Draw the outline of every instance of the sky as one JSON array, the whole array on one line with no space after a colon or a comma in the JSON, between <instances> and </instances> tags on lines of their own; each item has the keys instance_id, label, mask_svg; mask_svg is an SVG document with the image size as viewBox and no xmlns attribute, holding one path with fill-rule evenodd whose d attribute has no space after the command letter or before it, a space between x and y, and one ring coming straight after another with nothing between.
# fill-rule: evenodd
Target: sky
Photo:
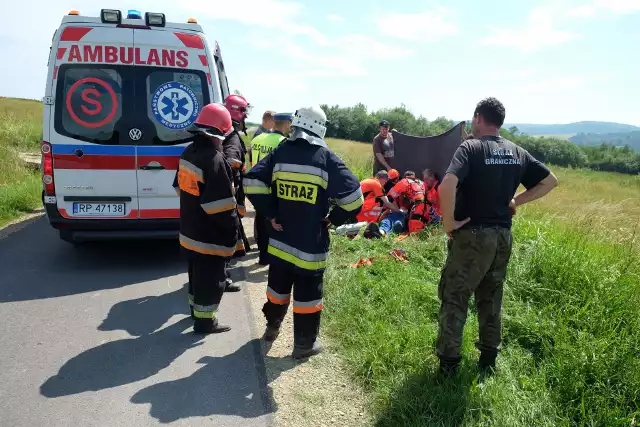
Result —
<instances>
[{"instance_id":1,"label":"sky","mask_svg":"<svg viewBox=\"0 0 640 427\"><path fill-rule=\"evenodd\" d=\"M239 90L254 107L250 120L258 121L266 108L287 113L304 106L323 104L347 106L362 102L370 109L389 108L403 104L415 114L431 120L441 116L456 120L470 120L477 101L493 95L505 104L508 123L565 123L584 120L600 120L640 125L640 87L639 81L640 57L640 0L491 0L483 3L476 0L405 0L394 2L371 0L332 0L316 1L276 0L179 0L111 0L103 5L93 0L21 0L3 6L4 21L0 28L0 96L41 99L44 94L49 49L52 35L69 9L77 9L84 15L99 16L99 7L166 13L168 22L183 22L194 16L202 26L212 47L215 40L219 41L231 90Z\"/></svg>"}]
</instances>

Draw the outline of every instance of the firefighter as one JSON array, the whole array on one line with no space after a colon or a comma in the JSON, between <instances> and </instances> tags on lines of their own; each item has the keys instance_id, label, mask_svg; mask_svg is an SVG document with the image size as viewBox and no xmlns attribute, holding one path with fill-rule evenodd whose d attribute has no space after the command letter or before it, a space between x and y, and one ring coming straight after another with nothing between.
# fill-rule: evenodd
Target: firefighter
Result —
<instances>
[{"instance_id":1,"label":"firefighter","mask_svg":"<svg viewBox=\"0 0 640 427\"><path fill-rule=\"evenodd\" d=\"M234 94L228 96L225 100L224 105L230 113L233 124L233 129L226 137L222 144L223 153L226 160L232 169L235 188L235 196L237 203L237 210L239 218L242 218L246 212L244 201L245 197L242 185L242 174L245 169L245 161L247 151L239 132L246 128L245 120L251 107L247 101L243 96ZM236 250L232 258L244 256L250 247L241 222L240 227L240 238L237 244ZM241 290L239 284L233 282L229 273L229 265L231 258L227 260L226 278L227 286L225 291L236 292Z\"/></svg>"},{"instance_id":2,"label":"firefighter","mask_svg":"<svg viewBox=\"0 0 640 427\"><path fill-rule=\"evenodd\" d=\"M403 232L407 225L407 219L410 215L410 213L419 203L424 201L424 189L422 181L416 178L414 171L406 171L403 178L388 192L389 198L393 198L394 202L398 208L398 212L390 212L381 222L379 230L386 234L392 231L399 233Z\"/></svg>"},{"instance_id":3,"label":"firefighter","mask_svg":"<svg viewBox=\"0 0 640 427\"><path fill-rule=\"evenodd\" d=\"M202 109L190 131L195 134L194 140L183 152L174 181L174 187L180 196L180 243L189 260L189 299L194 326L194 332L207 334L228 331L231 327L217 323L216 313L225 289L225 260L234 254L238 237L239 220L237 215L232 172L219 147L225 137L232 129L231 116L225 107L219 104L209 104Z\"/></svg>"},{"instance_id":4,"label":"firefighter","mask_svg":"<svg viewBox=\"0 0 640 427\"><path fill-rule=\"evenodd\" d=\"M289 134L293 116L291 113L278 113L274 115L274 129L269 133L263 133L252 140L252 149L253 157L250 161L253 168L259 161L265 157L283 141ZM258 264L265 265L269 264L267 253L270 223L260 212L256 212L254 222L254 233L259 251L259 257Z\"/></svg>"},{"instance_id":5,"label":"firefighter","mask_svg":"<svg viewBox=\"0 0 640 427\"><path fill-rule=\"evenodd\" d=\"M291 300L291 292L293 286L294 347L292 356L297 359L312 356L322 351L322 347L317 341L323 304L323 276L329 249L329 224L339 226L357 215L362 206L363 198L358 179L328 147L323 139L326 132L326 115L320 107L315 107L301 108L294 114L290 136L246 174L244 184L250 201L271 223L268 250L270 261L266 302L262 308L267 321L264 339L269 342L276 339ZM331 210L330 200L336 203Z\"/></svg>"},{"instance_id":6,"label":"firefighter","mask_svg":"<svg viewBox=\"0 0 640 427\"><path fill-rule=\"evenodd\" d=\"M383 187L388 180L388 171L381 170L377 172L375 178L368 178L360 182L360 186L363 194L364 200L362 209L355 219L359 222L377 223L380 218L384 208L388 209L395 213L399 209L392 203L388 199L384 192Z\"/></svg>"}]
</instances>

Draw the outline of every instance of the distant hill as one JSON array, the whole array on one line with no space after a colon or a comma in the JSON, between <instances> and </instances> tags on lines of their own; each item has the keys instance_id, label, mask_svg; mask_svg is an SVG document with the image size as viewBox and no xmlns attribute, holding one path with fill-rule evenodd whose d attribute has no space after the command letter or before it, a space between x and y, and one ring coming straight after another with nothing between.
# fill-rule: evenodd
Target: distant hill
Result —
<instances>
[{"instance_id":1,"label":"distant hill","mask_svg":"<svg viewBox=\"0 0 640 427\"><path fill-rule=\"evenodd\" d=\"M508 129L513 126L517 127L520 132L532 135L573 135L582 133L587 134L601 134L620 133L634 131L640 131L640 127L624 124L610 122L590 121L584 121L566 124L528 124L524 123L506 124L502 127Z\"/></svg>"},{"instance_id":2,"label":"distant hill","mask_svg":"<svg viewBox=\"0 0 640 427\"><path fill-rule=\"evenodd\" d=\"M609 133L604 134L586 133L580 133L569 138L570 141L578 145L589 146L598 146L604 143L611 144L615 146L621 146L628 145L636 151L640 153L640 130L636 130L638 131Z\"/></svg>"}]
</instances>

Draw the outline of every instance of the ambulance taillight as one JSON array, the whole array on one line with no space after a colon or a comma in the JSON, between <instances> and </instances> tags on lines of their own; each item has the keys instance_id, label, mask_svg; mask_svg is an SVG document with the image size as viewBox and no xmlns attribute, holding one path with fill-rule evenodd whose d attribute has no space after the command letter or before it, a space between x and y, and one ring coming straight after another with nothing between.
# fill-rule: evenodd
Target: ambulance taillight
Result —
<instances>
[{"instance_id":1,"label":"ambulance taillight","mask_svg":"<svg viewBox=\"0 0 640 427\"><path fill-rule=\"evenodd\" d=\"M106 9L102 9L101 12L101 19L102 23L113 23L120 24L122 19L121 11L117 10Z\"/></svg>"},{"instance_id":2,"label":"ambulance taillight","mask_svg":"<svg viewBox=\"0 0 640 427\"><path fill-rule=\"evenodd\" d=\"M54 173L53 166L53 159L50 142L42 141L41 146L41 150L43 157L42 167L43 177L42 179L45 186L45 191L46 195L51 196L55 195Z\"/></svg>"}]
</instances>

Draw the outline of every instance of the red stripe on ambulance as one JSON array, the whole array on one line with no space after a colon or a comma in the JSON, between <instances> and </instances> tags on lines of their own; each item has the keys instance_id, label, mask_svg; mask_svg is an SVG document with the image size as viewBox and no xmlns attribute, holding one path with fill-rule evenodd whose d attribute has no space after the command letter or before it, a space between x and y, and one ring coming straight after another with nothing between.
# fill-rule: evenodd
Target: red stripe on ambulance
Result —
<instances>
[{"instance_id":1,"label":"red stripe on ambulance","mask_svg":"<svg viewBox=\"0 0 640 427\"><path fill-rule=\"evenodd\" d=\"M189 66L188 56L188 52L182 50L160 49L151 48L143 54L141 48L108 46L98 45L94 46L88 45L71 45L67 58L67 62L72 63L113 63L143 65L153 65L167 67L174 67L185 68Z\"/></svg>"},{"instance_id":2,"label":"red stripe on ambulance","mask_svg":"<svg viewBox=\"0 0 640 427\"><path fill-rule=\"evenodd\" d=\"M62 60L67 49L68 48L58 48L57 53L57 58L58 60Z\"/></svg>"},{"instance_id":3,"label":"red stripe on ambulance","mask_svg":"<svg viewBox=\"0 0 640 427\"><path fill-rule=\"evenodd\" d=\"M180 209L140 209L140 218L150 219L153 218L180 218Z\"/></svg>"},{"instance_id":4,"label":"red stripe on ambulance","mask_svg":"<svg viewBox=\"0 0 640 427\"><path fill-rule=\"evenodd\" d=\"M199 58L203 66L208 66L208 60L206 55L199 55Z\"/></svg>"},{"instance_id":5,"label":"red stripe on ambulance","mask_svg":"<svg viewBox=\"0 0 640 427\"><path fill-rule=\"evenodd\" d=\"M181 40L185 47L197 49L205 49L204 44L201 38L197 35L188 34L176 32L173 33Z\"/></svg>"},{"instance_id":6,"label":"red stripe on ambulance","mask_svg":"<svg viewBox=\"0 0 640 427\"><path fill-rule=\"evenodd\" d=\"M79 157L73 154L55 154L53 155L55 169L90 170L136 170L136 160L135 156L122 156L100 155L86 155Z\"/></svg>"},{"instance_id":7,"label":"red stripe on ambulance","mask_svg":"<svg viewBox=\"0 0 640 427\"><path fill-rule=\"evenodd\" d=\"M61 36L60 41L74 41L76 42L82 40L83 37L92 30L92 28L80 27L68 27L63 30Z\"/></svg>"}]
</instances>

